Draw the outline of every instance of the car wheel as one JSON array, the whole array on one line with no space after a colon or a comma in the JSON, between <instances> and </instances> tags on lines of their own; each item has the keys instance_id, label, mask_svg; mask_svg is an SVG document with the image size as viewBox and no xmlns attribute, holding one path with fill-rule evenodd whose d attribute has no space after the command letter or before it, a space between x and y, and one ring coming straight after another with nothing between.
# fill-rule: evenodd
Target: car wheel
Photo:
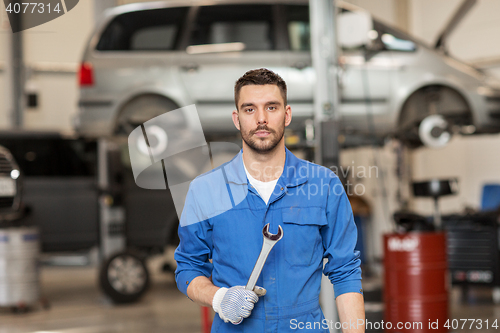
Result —
<instances>
[{"instance_id":1,"label":"car wheel","mask_svg":"<svg viewBox=\"0 0 500 333\"><path fill-rule=\"evenodd\" d=\"M100 284L102 289L111 299L114 303L129 303L137 301L145 292L149 285L149 274L146 266L144 260L135 254L128 252L117 254L105 261L101 267L100 274Z\"/></svg>"},{"instance_id":2,"label":"car wheel","mask_svg":"<svg viewBox=\"0 0 500 333\"><path fill-rule=\"evenodd\" d=\"M149 120L160 115L178 108L176 104L164 97L156 95L146 95L135 98L126 104L121 110L116 120L115 129L114 133L118 135L124 135L128 136L134 129Z\"/></svg>"},{"instance_id":3,"label":"car wheel","mask_svg":"<svg viewBox=\"0 0 500 333\"><path fill-rule=\"evenodd\" d=\"M438 148L443 147L447 145L451 138L452 134L449 128L449 124L447 120L442 116L438 115L431 115L423 119L419 126L419 139L425 146L433 148Z\"/></svg>"},{"instance_id":4,"label":"car wheel","mask_svg":"<svg viewBox=\"0 0 500 333\"><path fill-rule=\"evenodd\" d=\"M472 124L472 115L469 107L466 101L460 93L448 87L435 85L422 88L413 93L406 101L403 106L396 131L396 136L411 148L416 148L426 143L422 141L422 136L420 127L424 120L432 116L439 116L444 117L445 121L449 124L448 129Z\"/></svg>"}]
</instances>

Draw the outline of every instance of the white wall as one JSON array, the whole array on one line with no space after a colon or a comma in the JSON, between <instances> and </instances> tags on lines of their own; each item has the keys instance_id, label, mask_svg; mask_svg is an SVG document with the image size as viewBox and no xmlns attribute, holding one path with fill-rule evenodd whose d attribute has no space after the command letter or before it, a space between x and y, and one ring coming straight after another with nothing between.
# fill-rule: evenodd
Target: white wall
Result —
<instances>
[{"instance_id":1,"label":"white wall","mask_svg":"<svg viewBox=\"0 0 500 333\"><path fill-rule=\"evenodd\" d=\"M431 45L436 41L437 37L460 4L462 0L410 0L410 33L418 37L423 41Z\"/></svg>"},{"instance_id":2,"label":"white wall","mask_svg":"<svg viewBox=\"0 0 500 333\"><path fill-rule=\"evenodd\" d=\"M458 177L459 182L459 195L444 197L440 202L440 206L443 213L462 212L465 207L480 209L483 185L490 183L500 184L500 142L500 134L468 137L454 137L447 147L440 149L433 149L423 148L414 152L414 160L413 169L414 179L419 180L435 177L440 178ZM432 211L432 201L428 199L415 199L415 209L429 213Z\"/></svg>"},{"instance_id":3,"label":"white wall","mask_svg":"<svg viewBox=\"0 0 500 333\"><path fill-rule=\"evenodd\" d=\"M383 20L383 21L393 25L397 25L397 20L395 12L394 0L343 0L343 1L357 6L363 8L367 10L374 16ZM400 1L402 0L395 0Z\"/></svg>"},{"instance_id":4,"label":"white wall","mask_svg":"<svg viewBox=\"0 0 500 333\"><path fill-rule=\"evenodd\" d=\"M462 21L450 37L447 43L450 54L459 59L466 61L473 61L488 58L500 58L500 43L496 42L500 33L500 21L497 16L500 11L500 1L496 0L481 0L476 4ZM462 0L411 0L410 12L411 32L418 37L431 44L434 44L440 32L461 4ZM487 71L500 79L500 61L498 61L497 67Z\"/></svg>"},{"instance_id":5,"label":"white wall","mask_svg":"<svg viewBox=\"0 0 500 333\"><path fill-rule=\"evenodd\" d=\"M38 109L26 109L24 116L24 127L32 129L53 129L66 131L71 130L71 119L77 110L78 87L76 73L83 51L94 25L93 0L81 0L75 8L59 18L23 32L23 38L25 62L27 67L42 65L70 66L74 72L36 73L27 80L27 85L35 88L38 93L39 101ZM8 50L7 33L0 33L0 58L0 62L5 61L4 53ZM5 103L1 103L4 99L0 99L0 128L6 124L9 116L6 109ZM5 78L0 73L0 94L5 94Z\"/></svg>"},{"instance_id":6,"label":"white wall","mask_svg":"<svg viewBox=\"0 0 500 333\"><path fill-rule=\"evenodd\" d=\"M7 46L9 41L8 34L11 31L7 16L3 0L0 4L0 70L0 128L3 128L9 125L10 121L7 109L7 88L5 85L6 78L5 71L2 71L1 63L2 65L7 59L8 53L7 55L8 50Z\"/></svg>"}]
</instances>

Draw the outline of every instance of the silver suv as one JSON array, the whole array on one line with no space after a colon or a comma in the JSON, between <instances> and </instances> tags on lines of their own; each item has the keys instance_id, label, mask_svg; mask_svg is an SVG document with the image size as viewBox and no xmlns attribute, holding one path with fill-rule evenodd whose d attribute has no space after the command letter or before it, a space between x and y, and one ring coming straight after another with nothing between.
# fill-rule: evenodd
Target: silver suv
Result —
<instances>
[{"instance_id":1,"label":"silver suv","mask_svg":"<svg viewBox=\"0 0 500 333\"><path fill-rule=\"evenodd\" d=\"M195 103L204 131L208 136L236 133L230 115L234 108L233 95L234 81L249 69L265 67L278 72L287 82L289 103L292 107L294 119L291 130L295 130L300 139L305 139L304 130L308 121L313 115L313 94L315 76L311 61L308 0L239 1L233 0L222 0L215 3L175 1L132 4L109 9L91 37L84 54L80 70L80 88L79 113L76 119L76 128L83 136L98 137L128 132L143 122L167 111ZM367 31L367 42L359 46L341 45L338 74L341 97L340 111L343 133L380 138L390 135L395 135L413 142L419 142L418 127L424 118L433 115L441 115L457 131L469 134L475 133L496 132L500 130L500 85L483 73L419 42L410 36L375 19L370 18L370 27ZM343 30L341 16L348 13L360 13L369 16L365 10L339 2L339 30Z\"/></svg>"}]
</instances>

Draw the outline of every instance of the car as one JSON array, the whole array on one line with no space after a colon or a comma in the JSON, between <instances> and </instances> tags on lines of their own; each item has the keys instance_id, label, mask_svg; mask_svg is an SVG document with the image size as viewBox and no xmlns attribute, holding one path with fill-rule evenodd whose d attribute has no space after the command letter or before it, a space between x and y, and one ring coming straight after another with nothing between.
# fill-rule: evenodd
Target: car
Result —
<instances>
[{"instance_id":1,"label":"car","mask_svg":"<svg viewBox=\"0 0 500 333\"><path fill-rule=\"evenodd\" d=\"M223 0L214 2L192 1L173 1L130 4L109 9L87 43L79 71L80 93L78 114L75 119L75 129L85 137L101 137L126 134L149 119L180 107L195 104L206 136L236 135L230 115L234 107L233 87L236 80L249 69L266 67L280 74L288 84L288 101L292 107L294 120L289 130L303 143L313 138L307 131L313 117L313 97L315 74L311 59L309 9L307 0L240 1ZM488 75L447 55L440 47L430 47L407 34L376 19L360 8L338 1L338 31L345 30L343 17L349 15L369 16L370 25L365 33L366 41L359 45L342 44L336 73L340 90L339 113L343 137L364 137L382 140L388 136L398 137L417 146L427 138L439 137L443 131L474 134L500 132L500 84ZM428 116L430 121L419 127Z\"/></svg>"},{"instance_id":2,"label":"car","mask_svg":"<svg viewBox=\"0 0 500 333\"><path fill-rule=\"evenodd\" d=\"M19 218L21 213L22 176L19 167L10 151L6 148L0 145L0 223L6 221L12 221Z\"/></svg>"}]
</instances>

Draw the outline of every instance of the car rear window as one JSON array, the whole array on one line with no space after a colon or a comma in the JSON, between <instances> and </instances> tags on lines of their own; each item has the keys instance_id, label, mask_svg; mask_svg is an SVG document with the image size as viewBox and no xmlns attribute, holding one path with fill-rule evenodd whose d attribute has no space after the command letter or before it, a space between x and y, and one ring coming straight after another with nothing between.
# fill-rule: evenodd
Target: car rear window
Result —
<instances>
[{"instance_id":1,"label":"car rear window","mask_svg":"<svg viewBox=\"0 0 500 333\"><path fill-rule=\"evenodd\" d=\"M247 51L255 51L270 50L274 49L273 20L273 5L214 5L201 7L199 12L190 37L189 45L198 45L232 43L243 43Z\"/></svg>"},{"instance_id":2,"label":"car rear window","mask_svg":"<svg viewBox=\"0 0 500 333\"><path fill-rule=\"evenodd\" d=\"M309 11L309 6L305 5L287 5L286 8L286 14L287 26L290 48L293 51L309 51L311 47L310 46L310 34Z\"/></svg>"},{"instance_id":3,"label":"car rear window","mask_svg":"<svg viewBox=\"0 0 500 333\"><path fill-rule=\"evenodd\" d=\"M185 21L189 7L177 7L173 8L167 8L136 11L123 14L116 17L112 20L104 30L98 43L96 49L100 51L163 51L175 49L178 42L182 25Z\"/></svg>"}]
</instances>

